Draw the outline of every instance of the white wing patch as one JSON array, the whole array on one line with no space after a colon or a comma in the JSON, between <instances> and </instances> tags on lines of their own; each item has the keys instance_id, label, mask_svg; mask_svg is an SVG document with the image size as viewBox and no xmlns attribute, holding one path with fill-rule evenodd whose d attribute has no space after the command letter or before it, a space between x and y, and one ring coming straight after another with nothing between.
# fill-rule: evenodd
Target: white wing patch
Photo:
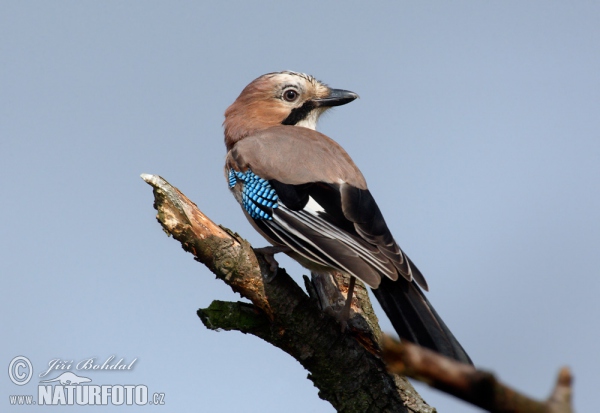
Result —
<instances>
[{"instance_id":1,"label":"white wing patch","mask_svg":"<svg viewBox=\"0 0 600 413\"><path fill-rule=\"evenodd\" d=\"M346 248L346 255L360 258L378 273L393 279L397 279L397 272L392 263L379 251L375 248L369 248L349 234L333 225L319 216L317 213L325 210L310 196L309 201L303 210L293 211L281 204L278 213L274 214L273 221L263 221L281 240L285 244L301 255L321 265L333 267L355 276L375 288L377 287L364 278L366 274L356 274L328 251L324 248L319 246L319 242L310 238L301 227L294 228L279 217L280 212L293 217L308 229L316 232L327 238L337 241ZM310 247L313 251L307 250L302 243Z\"/></svg>"},{"instance_id":2,"label":"white wing patch","mask_svg":"<svg viewBox=\"0 0 600 413\"><path fill-rule=\"evenodd\" d=\"M306 210L313 212L325 212L324 208L319 204L311 197L309 195L309 199L307 203L304 208Z\"/></svg>"}]
</instances>

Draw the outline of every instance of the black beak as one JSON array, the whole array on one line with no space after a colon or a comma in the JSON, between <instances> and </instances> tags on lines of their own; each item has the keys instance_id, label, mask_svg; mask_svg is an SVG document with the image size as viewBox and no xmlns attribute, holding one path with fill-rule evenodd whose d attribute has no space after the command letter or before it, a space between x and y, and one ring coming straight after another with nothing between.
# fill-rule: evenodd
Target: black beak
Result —
<instances>
[{"instance_id":1,"label":"black beak","mask_svg":"<svg viewBox=\"0 0 600 413\"><path fill-rule=\"evenodd\" d=\"M351 102L359 97L356 93L350 91L338 89L330 89L330 94L326 97L312 100L316 107L330 107L343 105Z\"/></svg>"}]
</instances>

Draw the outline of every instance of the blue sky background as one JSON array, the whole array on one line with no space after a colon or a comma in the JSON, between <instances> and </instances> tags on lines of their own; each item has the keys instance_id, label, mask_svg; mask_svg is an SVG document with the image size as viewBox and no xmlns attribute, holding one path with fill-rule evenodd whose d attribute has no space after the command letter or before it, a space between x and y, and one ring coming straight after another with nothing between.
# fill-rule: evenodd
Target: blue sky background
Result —
<instances>
[{"instance_id":1,"label":"blue sky background","mask_svg":"<svg viewBox=\"0 0 600 413\"><path fill-rule=\"evenodd\" d=\"M205 329L194 312L215 299L236 300L240 298L162 232L154 217L152 190L139 177L140 173L160 174L187 194L214 221L235 230L259 247L266 244L250 227L227 188L222 169L225 152L222 137L223 112L247 83L263 73L288 69L309 73L335 87L356 91L362 98L326 115L319 129L341 143L361 168L396 239L426 276L432 289L428 296L479 367L496 372L502 380L534 397L546 398L561 365L570 365L575 376L575 408L592 412L597 404L600 330L598 255L600 239L600 4L596 2L316 2L0 1L0 171L2 178L3 227L0 236L0 308L1 318L0 364L5 372L13 356L24 355L31 359L37 376L53 358L77 361L88 357L138 359L133 372L93 372L88 375L99 384L143 384L166 395L166 407L106 407L101 411L334 412L329 404L319 399L304 369L290 357L253 336ZM36 393L38 378L19 388L0 374L1 411L45 411L50 407L9 407L6 395ZM421 385L423 397L442 412L478 411ZM279 262L299 280L305 270L283 258ZM390 322L382 320L383 329L392 332Z\"/></svg>"}]
</instances>

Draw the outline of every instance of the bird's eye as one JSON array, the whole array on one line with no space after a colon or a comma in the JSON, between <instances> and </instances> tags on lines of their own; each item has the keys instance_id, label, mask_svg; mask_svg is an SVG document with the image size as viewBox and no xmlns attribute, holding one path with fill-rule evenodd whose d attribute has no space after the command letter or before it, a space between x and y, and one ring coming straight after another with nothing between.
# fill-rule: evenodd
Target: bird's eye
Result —
<instances>
[{"instance_id":1,"label":"bird's eye","mask_svg":"<svg viewBox=\"0 0 600 413\"><path fill-rule=\"evenodd\" d=\"M283 96L284 100L291 102L297 99L299 94L298 93L296 90L292 89L287 89L289 90L284 91Z\"/></svg>"}]
</instances>

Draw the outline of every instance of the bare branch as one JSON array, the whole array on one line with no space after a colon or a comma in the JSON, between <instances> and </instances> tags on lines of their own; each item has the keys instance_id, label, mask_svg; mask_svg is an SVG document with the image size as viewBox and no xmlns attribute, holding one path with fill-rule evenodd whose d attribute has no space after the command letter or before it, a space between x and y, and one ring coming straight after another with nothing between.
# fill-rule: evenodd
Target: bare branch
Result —
<instances>
[{"instance_id":1,"label":"bare branch","mask_svg":"<svg viewBox=\"0 0 600 413\"><path fill-rule=\"evenodd\" d=\"M265 284L264 279L271 279L269 265L260 254L255 254L250 245L236 234L213 223L183 194L159 176L143 174L142 178L154 188L155 207L158 211L157 218L165 231L179 241L184 249L192 254L235 291L250 300L253 304L214 302L206 309L197 310L205 326L211 329L236 330L252 334L278 347L298 360L310 373L308 377L320 391L318 396L329 401L339 412L430 412L435 411L423 401L406 379L387 372L383 361L378 357L380 332L368 327L374 323L369 315L373 313L366 297L366 289L362 285L361 299L353 303L354 316L347 331L343 332L330 311L323 311L320 304L329 300L318 293L322 286L329 291L328 283L338 283L343 287L347 281L339 274L333 279L320 279L320 275L313 275L313 281L306 280L310 297L280 268L273 280Z\"/></svg>"},{"instance_id":2,"label":"bare branch","mask_svg":"<svg viewBox=\"0 0 600 413\"><path fill-rule=\"evenodd\" d=\"M554 390L549 398L544 402L537 401L521 394L498 381L493 374L476 369L472 366L460 363L442 356L436 353L410 343L401 343L388 336L384 336L383 343L383 358L387 362L389 371L417 379L427 383L431 386L491 412L496 413L572 413L571 398L571 389L572 377L567 367L561 370Z\"/></svg>"},{"instance_id":3,"label":"bare branch","mask_svg":"<svg viewBox=\"0 0 600 413\"><path fill-rule=\"evenodd\" d=\"M142 178L153 187L158 220L167 234L171 235L224 282L253 303L214 301L208 308L198 310L198 315L208 329L235 330L255 335L288 353L301 363L310 373L308 377L320 391L319 396L328 401L340 412L430 412L435 411L424 402L406 379L398 374L426 382L431 386L493 413L571 413L572 378L568 369L563 367L551 396L544 402L535 401L502 384L491 374L457 362L410 343L401 343L387 336L382 336L365 287L357 281L351 309L353 314L346 332L342 332L335 318L344 302L348 286L348 277L342 274L312 274L312 279L304 278L308 295L280 268L274 278L270 272L270 264L245 241L236 234L213 223L184 195L159 176L143 174ZM387 363L387 371L380 354Z\"/></svg>"}]
</instances>

